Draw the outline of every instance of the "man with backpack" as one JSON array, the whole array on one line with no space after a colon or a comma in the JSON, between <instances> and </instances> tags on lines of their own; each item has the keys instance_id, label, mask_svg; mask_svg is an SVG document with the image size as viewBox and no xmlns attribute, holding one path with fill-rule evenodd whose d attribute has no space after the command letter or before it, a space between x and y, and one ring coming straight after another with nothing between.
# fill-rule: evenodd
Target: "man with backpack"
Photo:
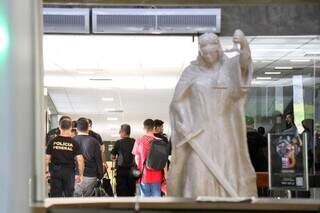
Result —
<instances>
[{"instance_id":1,"label":"man with backpack","mask_svg":"<svg viewBox=\"0 0 320 213\"><path fill-rule=\"evenodd\" d=\"M168 138L166 134L162 131L164 131L164 122L162 120L156 119L154 121L154 136L161 139L165 142L168 143L169 149L169 155L171 155L171 142ZM168 159L167 167L169 167L170 162Z\"/></svg>"},{"instance_id":2,"label":"man with backpack","mask_svg":"<svg viewBox=\"0 0 320 213\"><path fill-rule=\"evenodd\" d=\"M154 135L156 138L160 138L163 141L167 143L168 143L169 153L169 157L171 154L171 143L168 139L167 135L164 132L164 123L162 120L156 119L154 121ZM165 196L167 192L166 187L166 177L165 170L168 171L169 169L170 162L168 157L166 169L163 170L163 180L161 186L161 195L164 196Z\"/></svg>"},{"instance_id":3,"label":"man with backpack","mask_svg":"<svg viewBox=\"0 0 320 213\"><path fill-rule=\"evenodd\" d=\"M114 147L111 152L113 159L116 159L116 190L117 196L135 196L135 180L130 174L130 170L134 164L134 157L132 151L135 141L133 138L130 138L131 127L127 124L122 124L120 128L119 133L121 139L116 142Z\"/></svg>"},{"instance_id":4,"label":"man with backpack","mask_svg":"<svg viewBox=\"0 0 320 213\"><path fill-rule=\"evenodd\" d=\"M152 119L148 119L143 122L145 133L141 138L137 140L135 144L132 152L135 156L135 160L137 164L138 168L142 173L142 175L139 181L140 183L140 191L142 197L161 197L161 185L163 178L163 170L166 164L168 157L168 144L160 139L154 136L154 122Z\"/></svg>"}]
</instances>

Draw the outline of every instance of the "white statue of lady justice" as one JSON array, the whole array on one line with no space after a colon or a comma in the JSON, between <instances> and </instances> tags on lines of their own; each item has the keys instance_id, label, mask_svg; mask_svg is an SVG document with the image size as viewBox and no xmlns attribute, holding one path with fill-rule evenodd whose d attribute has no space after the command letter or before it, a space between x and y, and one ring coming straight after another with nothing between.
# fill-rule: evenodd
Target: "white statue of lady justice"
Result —
<instances>
[{"instance_id":1,"label":"white statue of lady justice","mask_svg":"<svg viewBox=\"0 0 320 213\"><path fill-rule=\"evenodd\" d=\"M226 56L223 52L218 36L213 33L205 33L199 37L199 54L197 60L193 61L184 71L176 87L173 99L170 108L170 115L172 131L171 139L173 148L171 165L168 177L168 196L174 196L191 197L206 196L229 197L247 197L256 196L256 176L248 153L244 115L244 109L245 97L251 82L253 67L249 45L242 31L236 30L233 37L234 47L230 51L237 51L236 55L230 58Z\"/></svg>"}]
</instances>

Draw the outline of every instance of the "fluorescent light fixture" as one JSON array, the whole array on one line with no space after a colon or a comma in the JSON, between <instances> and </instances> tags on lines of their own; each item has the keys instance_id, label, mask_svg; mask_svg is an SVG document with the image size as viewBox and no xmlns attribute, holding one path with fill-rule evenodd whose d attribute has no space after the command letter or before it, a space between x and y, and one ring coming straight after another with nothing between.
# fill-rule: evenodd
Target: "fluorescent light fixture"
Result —
<instances>
[{"instance_id":1,"label":"fluorescent light fixture","mask_svg":"<svg viewBox=\"0 0 320 213\"><path fill-rule=\"evenodd\" d=\"M252 52L300 52L304 50L300 49L281 49L271 48L273 49L269 48L271 49L267 48L259 49L257 47L253 47L255 45L250 45L252 46Z\"/></svg>"},{"instance_id":2,"label":"fluorescent light fixture","mask_svg":"<svg viewBox=\"0 0 320 213\"><path fill-rule=\"evenodd\" d=\"M79 75L80 74L93 75L95 73L92 71L78 71Z\"/></svg>"},{"instance_id":3,"label":"fluorescent light fixture","mask_svg":"<svg viewBox=\"0 0 320 213\"><path fill-rule=\"evenodd\" d=\"M265 63L270 63L274 61L270 60L263 60L260 62Z\"/></svg>"},{"instance_id":4,"label":"fluorescent light fixture","mask_svg":"<svg viewBox=\"0 0 320 213\"><path fill-rule=\"evenodd\" d=\"M105 108L104 111L109 111L107 112L114 111L115 111L115 108Z\"/></svg>"},{"instance_id":5,"label":"fluorescent light fixture","mask_svg":"<svg viewBox=\"0 0 320 213\"><path fill-rule=\"evenodd\" d=\"M117 121L119 119L116 117L109 117L108 116L107 121Z\"/></svg>"},{"instance_id":6,"label":"fluorescent light fixture","mask_svg":"<svg viewBox=\"0 0 320 213\"><path fill-rule=\"evenodd\" d=\"M114 98L112 97L105 97L100 100L104 101L114 101Z\"/></svg>"},{"instance_id":7,"label":"fluorescent light fixture","mask_svg":"<svg viewBox=\"0 0 320 213\"><path fill-rule=\"evenodd\" d=\"M320 54L320 51L311 51L309 52L305 52L305 54Z\"/></svg>"},{"instance_id":8,"label":"fluorescent light fixture","mask_svg":"<svg viewBox=\"0 0 320 213\"><path fill-rule=\"evenodd\" d=\"M289 61L291 62L310 62L310 59L293 59L291 60Z\"/></svg>"},{"instance_id":9,"label":"fluorescent light fixture","mask_svg":"<svg viewBox=\"0 0 320 213\"><path fill-rule=\"evenodd\" d=\"M271 80L273 78L269 77L257 77L256 80Z\"/></svg>"},{"instance_id":10,"label":"fluorescent light fixture","mask_svg":"<svg viewBox=\"0 0 320 213\"><path fill-rule=\"evenodd\" d=\"M314 52L305 52L304 56L307 57L320 57L320 52L318 51Z\"/></svg>"},{"instance_id":11,"label":"fluorescent light fixture","mask_svg":"<svg viewBox=\"0 0 320 213\"><path fill-rule=\"evenodd\" d=\"M286 66L282 67L278 66L280 67L274 67L275 70L291 70L294 68L292 67L284 67Z\"/></svg>"},{"instance_id":12,"label":"fluorescent light fixture","mask_svg":"<svg viewBox=\"0 0 320 213\"><path fill-rule=\"evenodd\" d=\"M278 75L282 73L280 72L266 72L263 74L270 75Z\"/></svg>"},{"instance_id":13,"label":"fluorescent light fixture","mask_svg":"<svg viewBox=\"0 0 320 213\"><path fill-rule=\"evenodd\" d=\"M112 79L108 78L92 78L88 80L95 81L112 81Z\"/></svg>"},{"instance_id":14,"label":"fluorescent light fixture","mask_svg":"<svg viewBox=\"0 0 320 213\"><path fill-rule=\"evenodd\" d=\"M123 113L125 111L118 109L114 109L116 110L111 110L107 112L118 113Z\"/></svg>"}]
</instances>

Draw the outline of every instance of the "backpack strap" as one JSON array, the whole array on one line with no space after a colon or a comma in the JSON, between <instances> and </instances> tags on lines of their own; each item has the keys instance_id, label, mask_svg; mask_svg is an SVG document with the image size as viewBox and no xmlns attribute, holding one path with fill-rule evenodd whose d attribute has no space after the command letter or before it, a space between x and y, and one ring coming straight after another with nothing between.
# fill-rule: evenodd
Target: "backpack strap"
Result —
<instances>
[{"instance_id":1,"label":"backpack strap","mask_svg":"<svg viewBox=\"0 0 320 213\"><path fill-rule=\"evenodd\" d=\"M141 176L138 181L140 183L141 183L144 171L146 163L146 159L143 163L142 169L141 172Z\"/></svg>"}]
</instances>

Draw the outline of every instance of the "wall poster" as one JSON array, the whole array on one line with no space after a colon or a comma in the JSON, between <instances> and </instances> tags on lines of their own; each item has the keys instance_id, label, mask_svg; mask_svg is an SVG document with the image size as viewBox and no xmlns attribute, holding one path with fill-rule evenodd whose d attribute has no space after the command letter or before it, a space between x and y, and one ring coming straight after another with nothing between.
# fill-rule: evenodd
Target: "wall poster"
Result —
<instances>
[{"instance_id":1,"label":"wall poster","mask_svg":"<svg viewBox=\"0 0 320 213\"><path fill-rule=\"evenodd\" d=\"M307 143L307 138L304 134L302 140L300 136L294 134L282 133L278 133L274 134L268 134L268 153L269 157L268 161L269 165L269 189L275 189L294 190L301 191L308 190L309 188L308 178Z\"/></svg>"}]
</instances>

